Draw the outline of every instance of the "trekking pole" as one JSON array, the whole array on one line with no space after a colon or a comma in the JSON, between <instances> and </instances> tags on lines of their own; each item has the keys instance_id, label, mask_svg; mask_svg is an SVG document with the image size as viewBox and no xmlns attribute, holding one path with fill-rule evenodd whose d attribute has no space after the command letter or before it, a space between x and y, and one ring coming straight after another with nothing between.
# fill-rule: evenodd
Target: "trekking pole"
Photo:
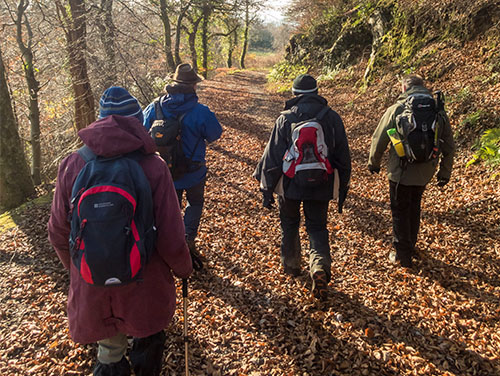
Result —
<instances>
[{"instance_id":1,"label":"trekking pole","mask_svg":"<svg viewBox=\"0 0 500 376\"><path fill-rule=\"evenodd\" d=\"M183 304L184 326L184 333L185 355L185 376L189 376L188 357L188 337L187 332L188 328L187 313L187 307L188 285L188 280L186 279L182 279L182 286Z\"/></svg>"}]
</instances>

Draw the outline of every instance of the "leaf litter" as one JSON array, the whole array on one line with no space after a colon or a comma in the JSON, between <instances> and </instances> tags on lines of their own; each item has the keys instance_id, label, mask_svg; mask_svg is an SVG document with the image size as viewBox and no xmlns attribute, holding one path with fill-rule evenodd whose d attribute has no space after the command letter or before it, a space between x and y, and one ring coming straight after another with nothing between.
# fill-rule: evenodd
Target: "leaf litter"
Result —
<instances>
[{"instance_id":1,"label":"leaf litter","mask_svg":"<svg viewBox=\"0 0 500 376\"><path fill-rule=\"evenodd\" d=\"M223 138L208 147L209 176L206 191L206 202L198 239L199 248L206 260L205 269L190 278L188 303L189 364L191 375L500 375L500 224L499 181L491 179L481 166L465 167L467 159L462 150L458 155L451 182L442 190L430 183L424 196L421 230L417 247L420 256L413 271L392 266L387 257L391 246L391 224L387 181L383 175L371 176L365 168L371 134L381 115L377 89L360 99L347 79L321 92L344 119L353 157L351 189L342 215L336 213L335 202L330 205L329 224L333 274L328 301L320 304L310 296L311 283L307 271L306 255L308 248L307 235L301 227L303 257L302 274L296 278L282 274L279 255L280 237L278 210L263 209L257 183L251 175L262 153L270 131L287 97L266 92L264 72L247 71L218 75L200 86L200 99L216 113L224 128ZM77 345L69 338L66 316L68 277L46 239L46 228L50 207L44 204L28 208L15 227L0 233L0 375L91 375L96 353L94 345ZM184 360L182 297L178 281L178 308L172 325L167 329L163 375L184 375Z\"/></svg>"}]
</instances>

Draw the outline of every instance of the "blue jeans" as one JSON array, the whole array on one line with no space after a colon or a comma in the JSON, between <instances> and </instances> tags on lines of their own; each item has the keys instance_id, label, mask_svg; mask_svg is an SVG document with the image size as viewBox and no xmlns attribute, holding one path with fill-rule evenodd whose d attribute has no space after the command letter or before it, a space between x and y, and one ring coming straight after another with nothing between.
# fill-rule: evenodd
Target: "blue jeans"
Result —
<instances>
[{"instance_id":1,"label":"blue jeans","mask_svg":"<svg viewBox=\"0 0 500 376\"><path fill-rule=\"evenodd\" d=\"M204 193L206 178L203 179L203 180L194 186L186 189L180 189L176 190L179 203L182 210L182 203L183 193L186 192L186 196L187 204L184 213L184 221L186 237L187 240L195 240L197 235L201 217L204 203Z\"/></svg>"},{"instance_id":2,"label":"blue jeans","mask_svg":"<svg viewBox=\"0 0 500 376\"><path fill-rule=\"evenodd\" d=\"M329 201L311 200L296 200L284 199L280 197L279 202L282 235L281 246L281 259L283 266L287 266L293 268L300 268L301 256L300 239L299 235L300 215L300 207L302 202L304 212L306 229L309 236L310 249L309 256L309 271L311 275L320 270L326 272L328 282L331 277L331 260L328 231L326 227L327 223L328 209Z\"/></svg>"}]
</instances>

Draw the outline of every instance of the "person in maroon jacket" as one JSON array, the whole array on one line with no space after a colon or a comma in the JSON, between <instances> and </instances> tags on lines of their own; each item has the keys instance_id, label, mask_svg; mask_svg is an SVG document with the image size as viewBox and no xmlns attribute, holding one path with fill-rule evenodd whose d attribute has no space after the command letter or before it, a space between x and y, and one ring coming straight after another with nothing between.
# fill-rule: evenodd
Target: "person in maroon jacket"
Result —
<instances>
[{"instance_id":1,"label":"person in maroon jacket","mask_svg":"<svg viewBox=\"0 0 500 376\"><path fill-rule=\"evenodd\" d=\"M169 324L174 314L176 303L176 288L173 277L188 278L192 272L192 263L185 239L184 225L172 179L167 165L155 152L155 144L142 124L142 110L136 99L123 88L111 87L105 91L100 101L99 120L78 132L79 137L97 156L111 157L139 150L145 155L139 161L150 184L153 198L155 221L158 235L155 250L143 271L143 280L120 286L108 287L95 286L85 282L71 260L69 245L70 223L68 219L73 182L86 163L76 151L64 159L60 165L48 228L49 239L64 266L70 273L70 283L68 297L68 314L70 334L74 341L83 344L98 342L97 361L93 375L131 375L130 363L125 356L128 343L127 336L134 338L129 357L136 375L159 375L161 370L165 335L163 331Z\"/></svg>"}]
</instances>

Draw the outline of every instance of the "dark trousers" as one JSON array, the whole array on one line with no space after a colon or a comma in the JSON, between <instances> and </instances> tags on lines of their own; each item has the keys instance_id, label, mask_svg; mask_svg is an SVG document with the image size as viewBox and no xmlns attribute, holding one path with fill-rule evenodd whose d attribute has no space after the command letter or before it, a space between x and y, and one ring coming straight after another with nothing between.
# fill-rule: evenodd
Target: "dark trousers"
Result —
<instances>
[{"instance_id":1,"label":"dark trousers","mask_svg":"<svg viewBox=\"0 0 500 376\"><path fill-rule=\"evenodd\" d=\"M203 179L201 182L190 188L176 190L179 203L182 210L182 199L184 191L186 192L186 196L187 204L184 213L184 221L186 237L187 240L195 240L197 235L202 213L204 202L204 192L206 179Z\"/></svg>"},{"instance_id":2,"label":"dark trousers","mask_svg":"<svg viewBox=\"0 0 500 376\"><path fill-rule=\"evenodd\" d=\"M131 374L131 364L136 376L159 376L162 368L163 353L166 336L163 330L148 337L140 338L134 338L132 347L129 353L130 362L124 357L128 346L128 340L126 334L120 333L113 337L98 341L98 361L93 372L93 376L127 376Z\"/></svg>"},{"instance_id":3,"label":"dark trousers","mask_svg":"<svg viewBox=\"0 0 500 376\"><path fill-rule=\"evenodd\" d=\"M305 200L305 201L285 199L280 197L279 202L282 237L281 244L281 260L283 265L292 268L300 269L301 256L300 239L299 235L300 217L300 207L302 202L305 219L305 224L309 237L310 246L309 263L309 270L311 275L317 271L321 270L325 272L329 281L331 277L331 260L328 231L326 227L329 201Z\"/></svg>"},{"instance_id":4,"label":"dark trousers","mask_svg":"<svg viewBox=\"0 0 500 376\"><path fill-rule=\"evenodd\" d=\"M414 248L416 243L420 225L421 205L421 201L425 186L407 186L390 181L390 194L391 208L393 223L393 243L396 250L398 260L409 260L415 252Z\"/></svg>"}]
</instances>

